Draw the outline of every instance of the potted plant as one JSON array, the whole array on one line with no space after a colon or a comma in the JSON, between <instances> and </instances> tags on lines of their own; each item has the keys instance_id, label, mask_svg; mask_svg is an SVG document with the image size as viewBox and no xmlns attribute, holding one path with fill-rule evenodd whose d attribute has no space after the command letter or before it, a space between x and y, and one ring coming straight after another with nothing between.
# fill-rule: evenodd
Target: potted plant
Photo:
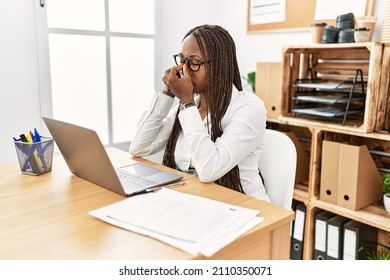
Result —
<instances>
[{"instance_id":1,"label":"potted plant","mask_svg":"<svg viewBox=\"0 0 390 280\"><path fill-rule=\"evenodd\" d=\"M390 253L388 251L382 250L378 252L372 251L367 253L367 259L370 260L390 260Z\"/></svg>"},{"instance_id":2,"label":"potted plant","mask_svg":"<svg viewBox=\"0 0 390 280\"><path fill-rule=\"evenodd\" d=\"M359 27L354 30L354 38L356 43L365 42L369 41L370 33L370 29L365 27Z\"/></svg>"},{"instance_id":3,"label":"potted plant","mask_svg":"<svg viewBox=\"0 0 390 280\"><path fill-rule=\"evenodd\" d=\"M390 213L390 173L386 173L382 178L381 185L382 183L382 189L384 194L383 198L384 204L386 211Z\"/></svg>"},{"instance_id":4,"label":"potted plant","mask_svg":"<svg viewBox=\"0 0 390 280\"><path fill-rule=\"evenodd\" d=\"M251 87L253 91L254 94L255 92L255 84L256 76L256 72L250 72L246 75L248 76L246 77L243 76L243 77L248 83Z\"/></svg>"}]
</instances>

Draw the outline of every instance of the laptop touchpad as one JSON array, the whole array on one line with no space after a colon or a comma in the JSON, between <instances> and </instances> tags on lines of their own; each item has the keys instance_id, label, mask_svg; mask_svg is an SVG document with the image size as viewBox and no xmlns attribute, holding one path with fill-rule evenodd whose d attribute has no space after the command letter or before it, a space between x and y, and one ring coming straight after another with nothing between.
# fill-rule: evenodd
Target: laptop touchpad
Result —
<instances>
[{"instance_id":1,"label":"laptop touchpad","mask_svg":"<svg viewBox=\"0 0 390 280\"><path fill-rule=\"evenodd\" d=\"M133 164L135 165L124 166L120 168L120 169L129 173L143 177L148 177L161 172L161 170L154 168L141 164Z\"/></svg>"}]
</instances>

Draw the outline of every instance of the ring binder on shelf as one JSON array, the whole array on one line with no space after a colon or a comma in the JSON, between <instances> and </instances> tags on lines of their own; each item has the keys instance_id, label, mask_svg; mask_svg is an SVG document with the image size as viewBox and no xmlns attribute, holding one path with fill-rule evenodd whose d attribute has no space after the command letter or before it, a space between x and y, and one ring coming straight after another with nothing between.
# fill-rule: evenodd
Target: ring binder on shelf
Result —
<instances>
[{"instance_id":1,"label":"ring binder on shelf","mask_svg":"<svg viewBox=\"0 0 390 280\"><path fill-rule=\"evenodd\" d=\"M341 260L343 256L343 247L344 233L343 228L345 223L347 223L350 219L337 215L327 220L327 260Z\"/></svg>"},{"instance_id":2,"label":"ring binder on shelf","mask_svg":"<svg viewBox=\"0 0 390 280\"><path fill-rule=\"evenodd\" d=\"M327 258L327 220L336 215L332 213L327 211L319 211L315 216L315 230L314 259L317 260L326 260Z\"/></svg>"},{"instance_id":3,"label":"ring binder on shelf","mask_svg":"<svg viewBox=\"0 0 390 280\"><path fill-rule=\"evenodd\" d=\"M306 206L302 203L298 203L296 206L295 212L295 216L294 227L291 242L290 255L290 259L295 260L301 260L303 257L303 246L304 232L305 226Z\"/></svg>"},{"instance_id":4,"label":"ring binder on shelf","mask_svg":"<svg viewBox=\"0 0 390 280\"><path fill-rule=\"evenodd\" d=\"M363 260L367 259L368 252L375 251L377 246L378 229L362 223L352 220L344 224L344 241L343 260Z\"/></svg>"}]
</instances>

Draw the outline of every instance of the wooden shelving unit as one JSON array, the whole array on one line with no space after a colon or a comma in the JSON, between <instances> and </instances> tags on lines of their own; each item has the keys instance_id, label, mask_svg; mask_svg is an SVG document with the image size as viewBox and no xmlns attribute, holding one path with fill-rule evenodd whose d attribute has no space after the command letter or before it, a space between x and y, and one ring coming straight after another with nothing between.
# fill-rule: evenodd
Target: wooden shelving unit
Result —
<instances>
[{"instance_id":1,"label":"wooden shelving unit","mask_svg":"<svg viewBox=\"0 0 390 280\"><path fill-rule=\"evenodd\" d=\"M390 148L390 44L374 43L355 43L350 44L332 44L286 47L283 52L281 91L279 96L272 98L280 100L281 115L268 118L268 128L284 131L291 131L307 140L302 142L305 150L310 157L309 176L307 182L297 182L294 192L294 199L303 202L306 207L306 217L303 247L303 259L313 259L315 227L315 215L318 211L325 210L374 227L379 229L378 239L381 243L390 244L390 214L385 211L382 201L378 201L355 211L330 203L320 200L321 163L322 141L328 140L356 145L367 145L369 150L376 150L389 154ZM318 67L319 63L335 68L339 67L341 71L335 70L336 74L342 75L342 69L351 64L362 69L367 85L367 89L364 113L357 123L347 122L344 126L339 122L335 122L302 116L292 114L294 90L293 82L302 78L308 67ZM381 158L372 153L372 157L381 174L385 174L380 168L390 169L390 157Z\"/></svg>"}]
</instances>

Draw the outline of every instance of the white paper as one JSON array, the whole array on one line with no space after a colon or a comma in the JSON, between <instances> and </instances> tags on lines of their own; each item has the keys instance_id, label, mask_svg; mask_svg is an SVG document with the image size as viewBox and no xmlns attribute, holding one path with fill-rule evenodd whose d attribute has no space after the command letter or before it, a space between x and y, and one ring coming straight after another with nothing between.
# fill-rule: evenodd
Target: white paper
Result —
<instances>
[{"instance_id":1,"label":"white paper","mask_svg":"<svg viewBox=\"0 0 390 280\"><path fill-rule=\"evenodd\" d=\"M366 2L368 0L316 0L315 15L315 20L327 20L332 19L336 20L337 16L349 13L353 13L355 17L361 16L365 16Z\"/></svg>"},{"instance_id":2,"label":"white paper","mask_svg":"<svg viewBox=\"0 0 390 280\"><path fill-rule=\"evenodd\" d=\"M163 188L159 192L132 197L119 202L90 212L90 214L102 220L120 227L155 238L181 249L193 255L201 253L206 256L211 256L222 248L229 244L241 235L261 222L263 218L257 217L259 211L236 206L216 201Z\"/></svg>"},{"instance_id":3,"label":"white paper","mask_svg":"<svg viewBox=\"0 0 390 280\"><path fill-rule=\"evenodd\" d=\"M250 0L250 24L261 24L279 22L284 22L286 19L286 0Z\"/></svg>"}]
</instances>

